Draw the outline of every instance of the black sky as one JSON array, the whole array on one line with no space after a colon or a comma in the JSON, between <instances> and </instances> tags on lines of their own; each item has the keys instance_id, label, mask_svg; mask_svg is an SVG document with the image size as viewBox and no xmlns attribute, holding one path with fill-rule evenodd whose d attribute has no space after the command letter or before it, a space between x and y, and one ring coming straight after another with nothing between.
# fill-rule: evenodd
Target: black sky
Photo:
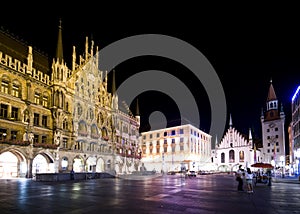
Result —
<instances>
[{"instance_id":1,"label":"black sky","mask_svg":"<svg viewBox=\"0 0 300 214\"><path fill-rule=\"evenodd\" d=\"M243 5L239 10L237 5L230 9L215 10L215 7L207 8L200 6L181 7L184 5L173 5L165 8L160 5L138 5L134 8L123 8L119 5L119 10L115 10L113 6L107 7L103 5L69 6L59 7L53 2L36 9L25 4L15 9L15 15L3 15L0 22L1 26L13 33L52 57L56 50L58 20L62 18L63 32L64 55L70 67L72 46L77 46L77 53L84 51L85 36L91 36L100 49L120 39L139 34L162 34L176 37L193 45L208 59L218 74L226 95L228 115L232 114L233 124L240 132L247 134L250 127L254 129L256 137L260 137L261 128L260 121L261 110L265 105L270 79L272 79L277 97L283 104L287 123L290 122L290 103L293 93L300 82L300 48L299 17L294 9L293 5L285 7L277 5L276 9L256 6L249 8ZM197 103L200 107L201 124L200 128L207 132L210 124L210 109L205 90L186 68L173 61L156 57L141 57L122 63L116 67L116 76L117 86L134 73L151 69L162 70L170 72L182 80L196 97ZM177 125L178 109L172 99L163 94L147 92L139 96L140 112L142 120L141 130L145 131L149 129L147 118L152 111L159 109L165 113L170 125ZM153 106L153 98L165 102L157 102L157 106ZM135 110L134 102L130 109Z\"/></svg>"}]
</instances>

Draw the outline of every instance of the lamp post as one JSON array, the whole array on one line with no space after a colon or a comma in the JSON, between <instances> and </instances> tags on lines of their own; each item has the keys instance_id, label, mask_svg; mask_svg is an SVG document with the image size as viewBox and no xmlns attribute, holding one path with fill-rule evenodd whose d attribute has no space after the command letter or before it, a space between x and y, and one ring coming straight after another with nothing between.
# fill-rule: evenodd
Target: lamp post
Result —
<instances>
[{"instance_id":1,"label":"lamp post","mask_svg":"<svg viewBox=\"0 0 300 214\"><path fill-rule=\"evenodd\" d=\"M282 169L282 178L284 178L284 161L285 157L284 156L280 156L281 165Z\"/></svg>"}]
</instances>

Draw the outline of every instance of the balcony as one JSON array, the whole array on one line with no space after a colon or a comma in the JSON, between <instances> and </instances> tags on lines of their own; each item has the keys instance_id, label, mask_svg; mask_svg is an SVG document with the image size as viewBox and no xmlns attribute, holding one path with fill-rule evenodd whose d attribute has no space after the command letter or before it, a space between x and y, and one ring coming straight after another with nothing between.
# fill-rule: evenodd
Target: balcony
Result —
<instances>
[{"instance_id":1,"label":"balcony","mask_svg":"<svg viewBox=\"0 0 300 214\"><path fill-rule=\"evenodd\" d=\"M50 149L57 149L58 145L53 144L39 143L35 143L34 142L33 147L43 148Z\"/></svg>"},{"instance_id":2,"label":"balcony","mask_svg":"<svg viewBox=\"0 0 300 214\"><path fill-rule=\"evenodd\" d=\"M28 141L12 140L10 140L2 139L1 141L0 139L0 144L7 144L11 145L24 146L29 146L30 144L30 142Z\"/></svg>"}]
</instances>

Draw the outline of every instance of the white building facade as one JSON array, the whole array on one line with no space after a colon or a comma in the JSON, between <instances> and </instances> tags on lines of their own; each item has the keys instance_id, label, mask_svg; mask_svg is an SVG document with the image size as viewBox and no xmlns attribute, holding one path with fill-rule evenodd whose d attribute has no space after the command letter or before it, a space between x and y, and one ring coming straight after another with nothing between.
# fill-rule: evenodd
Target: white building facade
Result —
<instances>
[{"instance_id":1,"label":"white building facade","mask_svg":"<svg viewBox=\"0 0 300 214\"><path fill-rule=\"evenodd\" d=\"M279 109L279 103L277 98L271 80L266 103L266 111L262 112L261 119L262 129L263 155L263 162L270 163L276 167L280 167L285 165L285 133L284 129L285 121L285 115L283 111L282 106Z\"/></svg>"},{"instance_id":2,"label":"white building facade","mask_svg":"<svg viewBox=\"0 0 300 214\"><path fill-rule=\"evenodd\" d=\"M257 162L260 162L261 158L261 154L260 150L256 148L256 146L253 141L252 137L251 130L249 130L249 136L246 136L238 132L232 125L232 119L230 115L229 128L225 134L220 142L216 141L215 149L212 150L212 158L214 166L214 169L218 171L229 172L237 171L240 164L244 168L251 167L251 165Z\"/></svg>"},{"instance_id":3,"label":"white building facade","mask_svg":"<svg viewBox=\"0 0 300 214\"><path fill-rule=\"evenodd\" d=\"M142 161L147 171L148 170L153 170L161 172L177 171L181 171L182 169L198 171L204 168L211 163L211 135L208 134L189 124L179 126L161 129L141 133Z\"/></svg>"}]
</instances>

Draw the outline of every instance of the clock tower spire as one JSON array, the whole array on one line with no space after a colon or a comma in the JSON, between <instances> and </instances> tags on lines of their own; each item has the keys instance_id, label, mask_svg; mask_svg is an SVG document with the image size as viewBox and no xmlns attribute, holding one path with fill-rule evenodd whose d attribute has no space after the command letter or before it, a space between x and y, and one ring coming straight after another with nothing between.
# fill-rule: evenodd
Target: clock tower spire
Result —
<instances>
[{"instance_id":1,"label":"clock tower spire","mask_svg":"<svg viewBox=\"0 0 300 214\"><path fill-rule=\"evenodd\" d=\"M261 120L262 127L263 155L264 162L270 163L276 166L281 166L280 158L281 156L285 157L285 116L283 110L283 108L279 106L279 104L273 85L272 81L271 79L268 94L266 102L266 106L265 111L262 111Z\"/></svg>"}]
</instances>

